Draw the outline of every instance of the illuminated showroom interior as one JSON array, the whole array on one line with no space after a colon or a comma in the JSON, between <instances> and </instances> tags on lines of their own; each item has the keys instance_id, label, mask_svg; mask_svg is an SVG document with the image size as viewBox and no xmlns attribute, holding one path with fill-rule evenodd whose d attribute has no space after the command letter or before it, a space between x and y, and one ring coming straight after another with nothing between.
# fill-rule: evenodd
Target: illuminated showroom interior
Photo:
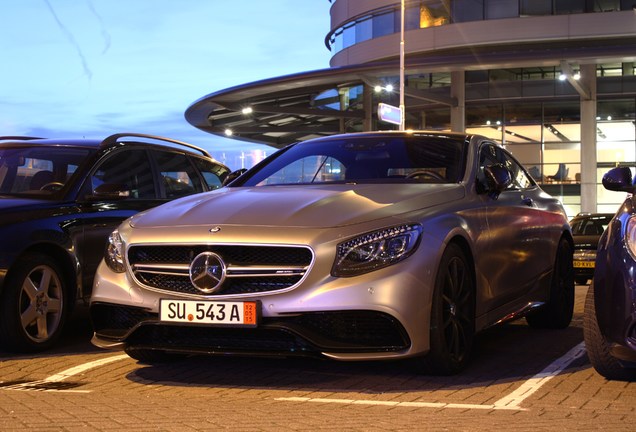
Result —
<instances>
[{"instance_id":1,"label":"illuminated showroom interior","mask_svg":"<svg viewBox=\"0 0 636 432\"><path fill-rule=\"evenodd\" d=\"M580 212L615 212L625 194L606 191L601 185L602 174L616 165L636 166L636 0L404 0L405 88L406 128L470 132L485 135L502 143L530 172L546 191L562 200L570 216ZM400 0L332 0L330 9L331 25L324 42L332 54L329 68L272 78L214 92L197 100L186 111L186 119L195 127L214 134L281 147L298 140L337 133L398 128L377 120L378 102L399 106L399 47L402 33Z\"/></svg>"}]
</instances>

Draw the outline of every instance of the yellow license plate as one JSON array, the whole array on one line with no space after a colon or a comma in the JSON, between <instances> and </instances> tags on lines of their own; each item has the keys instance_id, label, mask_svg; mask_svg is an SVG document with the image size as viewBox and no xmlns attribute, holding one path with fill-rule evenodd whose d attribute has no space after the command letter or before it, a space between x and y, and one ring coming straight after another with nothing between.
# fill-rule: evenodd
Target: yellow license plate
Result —
<instances>
[{"instance_id":1,"label":"yellow license plate","mask_svg":"<svg viewBox=\"0 0 636 432\"><path fill-rule=\"evenodd\" d=\"M595 266L595 262L593 261L575 261L574 260L573 265L575 268L594 268Z\"/></svg>"},{"instance_id":2,"label":"yellow license plate","mask_svg":"<svg viewBox=\"0 0 636 432\"><path fill-rule=\"evenodd\" d=\"M185 300L161 299L160 304L160 321L188 324L217 325L226 326L242 326L255 327L258 323L259 311L257 302L237 302Z\"/></svg>"}]
</instances>

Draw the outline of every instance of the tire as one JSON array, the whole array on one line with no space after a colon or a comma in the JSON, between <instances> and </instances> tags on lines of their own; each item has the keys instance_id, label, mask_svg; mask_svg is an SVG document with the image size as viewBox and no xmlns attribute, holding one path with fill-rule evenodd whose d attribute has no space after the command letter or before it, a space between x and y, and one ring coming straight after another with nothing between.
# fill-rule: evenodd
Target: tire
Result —
<instances>
[{"instance_id":1,"label":"tire","mask_svg":"<svg viewBox=\"0 0 636 432\"><path fill-rule=\"evenodd\" d=\"M597 372L604 377L610 380L632 380L636 379L636 370L625 368L621 365L620 361L611 355L610 350L610 345L602 334L599 327L595 310L594 289L593 281L589 286L585 301L584 310L584 339L589 359L592 365Z\"/></svg>"},{"instance_id":2,"label":"tire","mask_svg":"<svg viewBox=\"0 0 636 432\"><path fill-rule=\"evenodd\" d=\"M141 363L150 365L154 364L158 364L171 362L182 358L183 356L179 354L174 354L159 350L130 348L125 348L125 352L127 355Z\"/></svg>"},{"instance_id":3,"label":"tire","mask_svg":"<svg viewBox=\"0 0 636 432\"><path fill-rule=\"evenodd\" d=\"M528 324L534 328L559 329L567 328L571 322L573 316L575 292L574 279L574 273L572 259L573 251L571 245L567 240L562 238L558 246L552 278L548 302L539 310L526 317Z\"/></svg>"},{"instance_id":4,"label":"tire","mask_svg":"<svg viewBox=\"0 0 636 432\"><path fill-rule=\"evenodd\" d=\"M68 289L68 284L57 262L48 256L40 253L32 253L21 258L11 270L2 292L0 308L2 315L0 319L0 344L9 351L20 352L38 352L51 348L57 341L61 334L68 314L70 297Z\"/></svg>"},{"instance_id":5,"label":"tire","mask_svg":"<svg viewBox=\"0 0 636 432\"><path fill-rule=\"evenodd\" d=\"M438 375L453 375L464 369L470 360L475 334L475 284L471 266L462 249L457 244L450 244L442 257L436 278L431 307L430 338L430 351L423 360L423 367L424 371Z\"/></svg>"}]
</instances>

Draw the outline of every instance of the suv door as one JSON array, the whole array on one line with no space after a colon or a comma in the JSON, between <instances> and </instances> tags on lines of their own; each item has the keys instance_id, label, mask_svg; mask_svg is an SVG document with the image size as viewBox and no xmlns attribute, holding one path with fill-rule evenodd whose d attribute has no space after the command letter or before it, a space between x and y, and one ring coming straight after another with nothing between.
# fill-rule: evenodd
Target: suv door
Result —
<instances>
[{"instance_id":1,"label":"suv door","mask_svg":"<svg viewBox=\"0 0 636 432\"><path fill-rule=\"evenodd\" d=\"M99 162L86 179L79 198L80 204L80 212L77 216L82 227L83 241L76 241L77 255L81 261L83 296L89 295L91 290L95 272L102 258L108 236L122 221L138 212L158 205L166 201L160 196L148 150L137 148L123 148L114 152ZM129 196L118 199L99 198L94 194L95 188L111 185L116 189L129 191Z\"/></svg>"}]
</instances>

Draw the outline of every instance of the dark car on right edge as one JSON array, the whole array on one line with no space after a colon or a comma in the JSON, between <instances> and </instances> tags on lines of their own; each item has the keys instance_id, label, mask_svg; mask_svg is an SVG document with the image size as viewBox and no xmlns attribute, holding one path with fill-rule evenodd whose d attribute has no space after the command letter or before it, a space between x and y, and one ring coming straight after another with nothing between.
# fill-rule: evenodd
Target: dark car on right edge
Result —
<instances>
[{"instance_id":1,"label":"dark car on right edge","mask_svg":"<svg viewBox=\"0 0 636 432\"><path fill-rule=\"evenodd\" d=\"M629 167L616 167L603 176L603 185L607 190L630 193L615 215L599 240L596 259L594 277L587 294L584 311L584 337L589 359L597 372L608 379L627 380L636 380L636 199L633 195L636 191L631 171Z\"/></svg>"}]
</instances>

